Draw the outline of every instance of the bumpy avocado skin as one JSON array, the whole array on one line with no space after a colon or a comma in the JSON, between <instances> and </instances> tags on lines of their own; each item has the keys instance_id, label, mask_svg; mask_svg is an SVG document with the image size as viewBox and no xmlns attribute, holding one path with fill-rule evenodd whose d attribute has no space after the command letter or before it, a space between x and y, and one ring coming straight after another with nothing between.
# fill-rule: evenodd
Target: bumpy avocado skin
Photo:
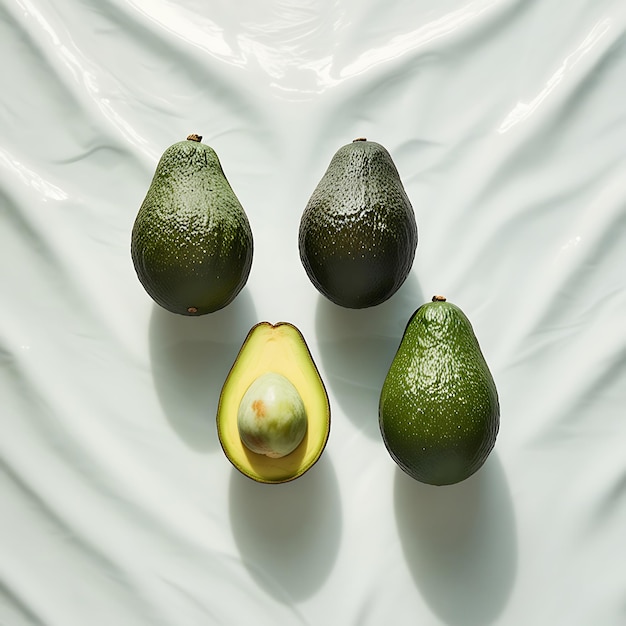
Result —
<instances>
[{"instance_id":1,"label":"bumpy avocado skin","mask_svg":"<svg viewBox=\"0 0 626 626\"><path fill-rule=\"evenodd\" d=\"M405 281L413 265L418 237L414 212L394 163L388 151L379 143L363 140L356 140L338 149L308 202L301 218L299 233L299 248L302 264L313 285L332 302L348 308L363 308L378 305L392 296Z\"/></svg>"},{"instance_id":2,"label":"bumpy avocado skin","mask_svg":"<svg viewBox=\"0 0 626 626\"><path fill-rule=\"evenodd\" d=\"M253 253L253 237L247 216L225 176L216 153L211 147L196 140L186 140L174 144L165 150L158 164L152 181L134 223L131 240L131 255L138 278L149 295L160 305L173 313L196 316L213 312L227 306L246 284L251 268Z\"/></svg>"},{"instance_id":3,"label":"bumpy avocado skin","mask_svg":"<svg viewBox=\"0 0 626 626\"><path fill-rule=\"evenodd\" d=\"M494 446L499 428L500 410L496 387L469 320L456 305L438 300L422 306L411 316L382 388L379 406L379 421L383 440L391 456L401 469L418 481L435 485L456 484L472 475L483 465Z\"/></svg>"}]
</instances>

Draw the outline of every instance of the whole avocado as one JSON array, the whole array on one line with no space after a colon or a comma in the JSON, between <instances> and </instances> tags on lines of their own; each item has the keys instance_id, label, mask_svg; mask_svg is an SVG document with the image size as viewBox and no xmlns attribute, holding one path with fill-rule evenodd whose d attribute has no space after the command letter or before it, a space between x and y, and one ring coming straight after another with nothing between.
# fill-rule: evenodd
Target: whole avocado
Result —
<instances>
[{"instance_id":1,"label":"whole avocado","mask_svg":"<svg viewBox=\"0 0 626 626\"><path fill-rule=\"evenodd\" d=\"M405 281L413 265L418 236L414 212L395 165L388 151L378 143L359 138L341 148L336 152L303 211L299 229L299 249L301 261L308 277L321 294L340 306L357 309L378 305L392 296Z\"/></svg>"},{"instance_id":2,"label":"whole avocado","mask_svg":"<svg viewBox=\"0 0 626 626\"><path fill-rule=\"evenodd\" d=\"M178 142L167 148L161 158L133 226L131 240L131 255L138 278L146 291L156 303L173 313L196 316L214 312L228 305L246 284L251 268L253 253L253 238L247 215L226 178L217 155L211 147L201 143L202 136L190 135L187 140Z\"/></svg>"},{"instance_id":3,"label":"whole avocado","mask_svg":"<svg viewBox=\"0 0 626 626\"><path fill-rule=\"evenodd\" d=\"M418 481L435 485L454 484L466 479L483 465L494 446L499 428L500 410L496 386L469 321L461 309L438 295L432 301L418 308L409 321L382 388L379 406L379 420L383 441L390 455L403 471Z\"/></svg>"}]
</instances>

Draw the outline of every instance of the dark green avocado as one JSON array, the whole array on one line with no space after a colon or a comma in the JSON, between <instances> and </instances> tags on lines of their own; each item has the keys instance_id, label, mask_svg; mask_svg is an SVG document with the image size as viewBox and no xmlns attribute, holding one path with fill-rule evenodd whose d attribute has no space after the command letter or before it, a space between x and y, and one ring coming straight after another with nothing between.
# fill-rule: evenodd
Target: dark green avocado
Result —
<instances>
[{"instance_id":1,"label":"dark green avocado","mask_svg":"<svg viewBox=\"0 0 626 626\"><path fill-rule=\"evenodd\" d=\"M308 202L301 217L299 232L299 249L301 261L310 280L320 293L338 305L357 309L378 305L392 296L405 281L413 265L418 236L414 212L395 165L388 151L380 144L362 139L356 139L336 152Z\"/></svg>"},{"instance_id":2,"label":"dark green avocado","mask_svg":"<svg viewBox=\"0 0 626 626\"><path fill-rule=\"evenodd\" d=\"M251 268L253 253L253 237L247 216L224 174L217 154L196 135L190 135L187 140L176 143L166 149L158 164L152 181L134 223L131 239L131 255L138 278L148 294L161 306L174 313L197 316L217 311L230 303L246 284Z\"/></svg>"},{"instance_id":3,"label":"dark green avocado","mask_svg":"<svg viewBox=\"0 0 626 626\"><path fill-rule=\"evenodd\" d=\"M499 400L495 384L469 320L460 309L440 296L434 296L433 301L418 308L409 321L382 388L379 406L379 420L383 441L391 456L401 469L418 481L435 485L458 483L472 475L483 465L495 444L500 418Z\"/></svg>"}]
</instances>

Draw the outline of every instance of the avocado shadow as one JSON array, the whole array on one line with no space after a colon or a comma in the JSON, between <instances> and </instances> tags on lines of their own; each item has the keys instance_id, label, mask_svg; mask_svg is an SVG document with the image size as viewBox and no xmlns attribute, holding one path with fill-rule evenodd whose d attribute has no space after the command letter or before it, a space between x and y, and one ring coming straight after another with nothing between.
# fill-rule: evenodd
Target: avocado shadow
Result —
<instances>
[{"instance_id":1,"label":"avocado shadow","mask_svg":"<svg viewBox=\"0 0 626 626\"><path fill-rule=\"evenodd\" d=\"M184 316L171 313L155 304L152 311L149 329L149 348L154 385L163 410L169 423L183 442L192 449L199 452L213 450L219 447L215 420L221 388L248 332L256 322L256 311L248 291L245 287L233 302L219 311L198 317Z\"/></svg>"},{"instance_id":2,"label":"avocado shadow","mask_svg":"<svg viewBox=\"0 0 626 626\"><path fill-rule=\"evenodd\" d=\"M396 472L394 488L395 513L399 536L410 571L425 601L442 620L451 626L485 626L493 622L504 608L511 591L517 568L517 542L512 499L500 461L494 451L479 471L461 483L439 487L423 484L411 478L398 468Z\"/></svg>"},{"instance_id":3,"label":"avocado shadow","mask_svg":"<svg viewBox=\"0 0 626 626\"><path fill-rule=\"evenodd\" d=\"M376 439L380 437L378 422L378 407L381 388L399 345L407 323L414 311L425 302L416 276L412 272L403 285L390 299L376 306L363 309L349 309L336 305L320 294L318 298L315 322L319 353L329 388L346 415L366 436Z\"/></svg>"},{"instance_id":4,"label":"avocado shadow","mask_svg":"<svg viewBox=\"0 0 626 626\"><path fill-rule=\"evenodd\" d=\"M257 483L233 468L229 488L229 513L232 531L243 561L255 581L266 591L280 601L305 599L318 589L331 571L339 549L342 523L340 495L336 476L329 458L324 453L314 466L299 478L289 482L276 485Z\"/></svg>"}]
</instances>

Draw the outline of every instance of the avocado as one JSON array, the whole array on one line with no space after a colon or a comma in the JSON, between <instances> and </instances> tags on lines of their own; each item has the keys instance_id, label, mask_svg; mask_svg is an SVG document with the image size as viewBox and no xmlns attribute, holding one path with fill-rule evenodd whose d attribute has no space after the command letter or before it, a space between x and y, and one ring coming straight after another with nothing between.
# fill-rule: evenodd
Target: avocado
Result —
<instances>
[{"instance_id":1,"label":"avocado","mask_svg":"<svg viewBox=\"0 0 626 626\"><path fill-rule=\"evenodd\" d=\"M330 406L326 389L303 336L295 326L287 322L272 323L259 321L249 332L233 364L221 390L216 418L219 441L226 456L236 469L253 480L264 483L282 483L296 479L313 466L321 456L328 440L330 428Z\"/></svg>"},{"instance_id":2,"label":"avocado","mask_svg":"<svg viewBox=\"0 0 626 626\"><path fill-rule=\"evenodd\" d=\"M494 446L499 428L500 414L499 400L495 384L470 322L461 309L440 296L435 296L432 301L419 307L410 318L383 385L379 405L379 423L384 443L393 460L409 475L420 482L436 485L445 485L461 482L477 471L484 463Z\"/></svg>"},{"instance_id":3,"label":"avocado","mask_svg":"<svg viewBox=\"0 0 626 626\"><path fill-rule=\"evenodd\" d=\"M201 142L202 137L195 134L166 148L159 162L148 190L134 222L131 239L131 254L136 273L143 287L156 303L173 313L196 316L214 312L228 305L246 284L251 269L253 254L253 238L247 215L226 178L217 155L211 147Z\"/></svg>"},{"instance_id":4,"label":"avocado","mask_svg":"<svg viewBox=\"0 0 626 626\"><path fill-rule=\"evenodd\" d=\"M413 265L418 239L416 220L413 209L391 156L381 144L360 138L340 148L334 155L326 171L313 192L302 214L299 229L299 249L301 261L310 280L320 293L336 304L344 307L358 309L378 305L391 297L405 281Z\"/></svg>"}]
</instances>

